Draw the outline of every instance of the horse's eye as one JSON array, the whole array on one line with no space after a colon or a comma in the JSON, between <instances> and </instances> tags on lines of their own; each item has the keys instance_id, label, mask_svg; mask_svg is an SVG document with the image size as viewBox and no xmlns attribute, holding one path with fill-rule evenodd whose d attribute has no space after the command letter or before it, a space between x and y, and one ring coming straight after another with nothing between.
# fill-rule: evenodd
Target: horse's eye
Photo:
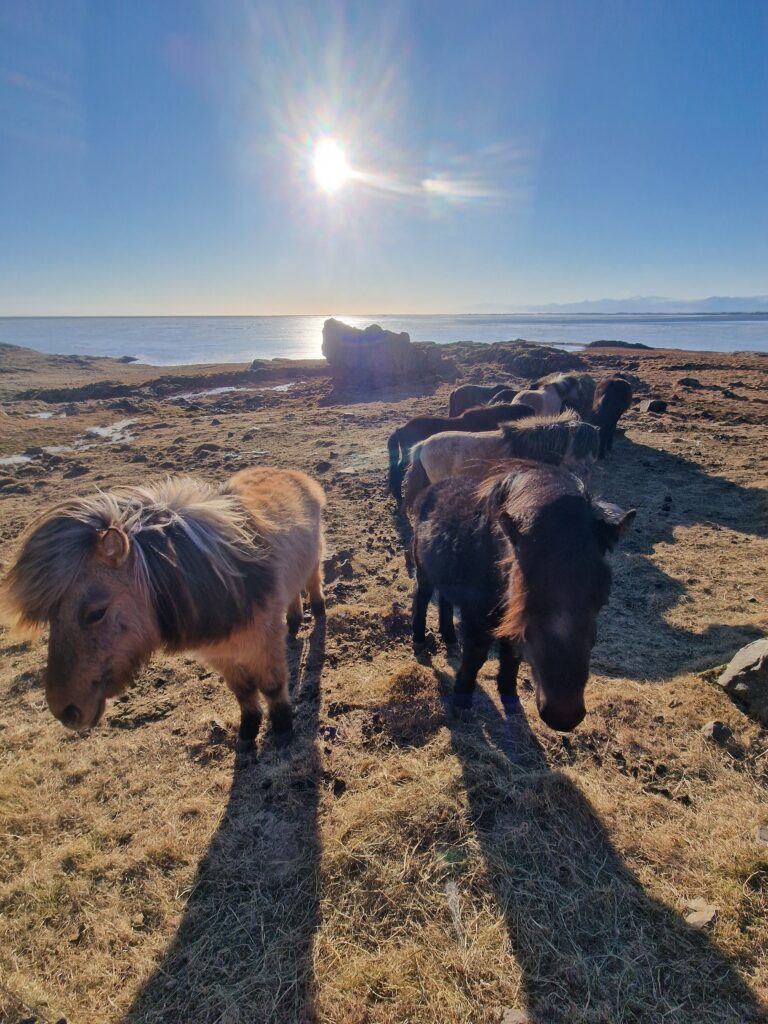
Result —
<instances>
[{"instance_id":1,"label":"horse's eye","mask_svg":"<svg viewBox=\"0 0 768 1024\"><path fill-rule=\"evenodd\" d=\"M107 608L105 607L91 610L84 617L84 625L90 625L95 624L102 620L106 614Z\"/></svg>"}]
</instances>

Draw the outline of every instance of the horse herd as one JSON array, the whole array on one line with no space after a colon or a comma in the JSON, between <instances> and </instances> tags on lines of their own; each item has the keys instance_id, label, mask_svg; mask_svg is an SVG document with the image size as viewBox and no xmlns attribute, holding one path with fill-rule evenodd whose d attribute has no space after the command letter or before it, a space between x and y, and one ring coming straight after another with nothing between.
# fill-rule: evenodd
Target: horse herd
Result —
<instances>
[{"instance_id":1,"label":"horse herd","mask_svg":"<svg viewBox=\"0 0 768 1024\"><path fill-rule=\"evenodd\" d=\"M286 738L293 730L284 633L296 634L302 622L302 592L308 590L313 617L326 614L322 584L324 492L318 483L300 471L262 468L241 471L219 488L192 478L174 478L146 487L124 487L58 503L30 524L0 589L0 613L11 627L28 634L49 626L46 695L51 712L66 726L83 732L99 723L108 699L124 691L156 650L192 651L222 675L239 702L241 713L237 749L252 750L266 704L275 738ZM593 499L588 490L590 464L610 450L616 423L633 397L629 382L616 375L596 384L587 374L562 374L542 379L535 388L518 393L506 386L465 385L451 393L448 417L418 417L390 435L389 489L399 503L405 477L405 504L412 521L415 576L412 627L415 648L425 644L427 608L437 590L440 633L445 644L455 645L454 608L461 613L462 652L452 700L457 710L470 708L477 675L494 640L498 641L500 698L509 714L520 710L516 690L518 667L524 657L534 675L538 713L552 729L571 730L585 717L584 696L599 610L609 597L611 575L605 558L636 514Z\"/></svg>"}]
</instances>

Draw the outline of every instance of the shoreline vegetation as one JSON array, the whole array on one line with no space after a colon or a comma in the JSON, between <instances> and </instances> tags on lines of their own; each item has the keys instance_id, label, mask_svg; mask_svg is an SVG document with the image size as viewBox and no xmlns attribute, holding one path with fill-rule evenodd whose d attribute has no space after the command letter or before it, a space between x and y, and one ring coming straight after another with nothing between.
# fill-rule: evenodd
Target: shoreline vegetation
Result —
<instances>
[{"instance_id":1,"label":"shoreline vegetation","mask_svg":"<svg viewBox=\"0 0 768 1024\"><path fill-rule=\"evenodd\" d=\"M387 435L416 414L446 414L449 391L459 383L529 385L547 347L462 342L437 347L457 376L374 391L334 389L324 360L281 360L161 367L104 357L54 356L0 344L0 561L7 566L22 529L43 509L69 496L181 472L219 483L248 465L298 468L319 479L327 493L326 626L321 632L307 618L288 650L296 736L287 750L263 736L255 759L236 761L237 704L217 676L187 656L157 657L90 735L68 734L47 710L41 682L45 642L20 643L0 631L0 1019L140 1024L168 1021L310 1024L460 1024L503 1021L610 1024L644 1021L757 1024L768 1014L768 849L757 830L768 823L768 732L711 683L712 670L768 630L768 448L768 375L762 354L596 346L564 354L597 378L621 371L632 383L636 399L620 423L612 455L594 471L596 495L639 511L632 529L612 559L614 589L600 619L584 723L564 737L540 722L523 665L521 697L528 724L512 726L496 697L494 660L484 667L473 721L455 721L445 709L457 662L443 651L416 661L410 641L411 580L402 548L408 527L387 496ZM715 720L732 731L723 743L704 727ZM642 411L656 397L668 404L663 415Z\"/></svg>"}]
</instances>

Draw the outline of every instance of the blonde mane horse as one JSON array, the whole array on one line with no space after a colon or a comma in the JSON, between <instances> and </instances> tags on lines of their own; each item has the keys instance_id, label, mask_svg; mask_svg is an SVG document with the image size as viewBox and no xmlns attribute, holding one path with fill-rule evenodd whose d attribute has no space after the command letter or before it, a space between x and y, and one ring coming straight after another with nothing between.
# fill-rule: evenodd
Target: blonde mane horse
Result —
<instances>
[{"instance_id":1,"label":"blonde mane horse","mask_svg":"<svg viewBox=\"0 0 768 1024\"><path fill-rule=\"evenodd\" d=\"M261 468L241 471L220 489L191 478L174 478L146 487L127 487L61 503L44 512L26 531L16 560L0 588L0 608L6 621L28 634L50 625L45 686L50 711L67 727L84 731L99 722L108 699L124 691L155 650L193 651L223 675L241 708L238 749L251 748L262 716L259 694L265 696L274 733L290 733L292 726L285 649L286 621L294 634L302 622L301 590L308 589L314 617L326 614L320 574L323 554L322 511L326 500L320 485L300 472Z\"/></svg>"},{"instance_id":2,"label":"blonde mane horse","mask_svg":"<svg viewBox=\"0 0 768 1024\"><path fill-rule=\"evenodd\" d=\"M534 417L503 425L498 433L469 433L447 432L436 435L414 446L411 451L411 460L406 479L406 507L411 508L418 494L431 484L450 476L481 480L493 473L503 472L505 463L512 459L526 459L553 464L562 464L586 470L597 457L599 446L599 435L595 427L582 421L576 412L568 411L553 417Z\"/></svg>"}]
</instances>

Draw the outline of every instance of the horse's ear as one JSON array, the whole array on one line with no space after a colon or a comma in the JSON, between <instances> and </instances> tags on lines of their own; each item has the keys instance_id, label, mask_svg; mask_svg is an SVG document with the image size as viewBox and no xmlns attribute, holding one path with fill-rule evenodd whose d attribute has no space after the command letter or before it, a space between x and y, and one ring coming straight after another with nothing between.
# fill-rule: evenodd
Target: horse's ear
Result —
<instances>
[{"instance_id":1,"label":"horse's ear","mask_svg":"<svg viewBox=\"0 0 768 1024\"><path fill-rule=\"evenodd\" d=\"M130 546L128 536L121 528L113 526L101 532L98 539L97 550L99 559L111 568L117 568L124 564L128 557Z\"/></svg>"},{"instance_id":2,"label":"horse's ear","mask_svg":"<svg viewBox=\"0 0 768 1024\"><path fill-rule=\"evenodd\" d=\"M636 509L624 510L615 504L596 500L593 504L596 517L595 526L599 541L604 549L612 550L630 527L636 516Z\"/></svg>"}]
</instances>

